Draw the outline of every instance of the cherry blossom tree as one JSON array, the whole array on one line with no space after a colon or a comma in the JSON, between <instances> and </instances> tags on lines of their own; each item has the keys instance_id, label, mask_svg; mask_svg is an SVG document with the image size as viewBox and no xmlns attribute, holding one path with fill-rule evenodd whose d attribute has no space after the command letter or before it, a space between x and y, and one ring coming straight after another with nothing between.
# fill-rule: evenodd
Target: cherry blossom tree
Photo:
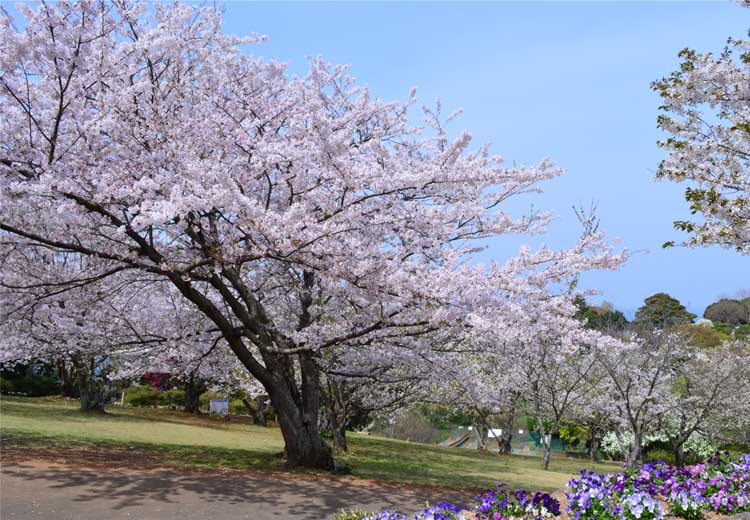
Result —
<instances>
[{"instance_id":1,"label":"cherry blossom tree","mask_svg":"<svg viewBox=\"0 0 750 520\"><path fill-rule=\"evenodd\" d=\"M16 265L11 260L4 263L0 294L0 314L7 318L2 320L3 334L0 340L0 361L7 363L41 360L71 367L68 376L77 380L82 411L103 412L108 386L108 375L112 367L112 355L142 342L157 341L145 331L138 338L129 325L124 307L135 295L133 287L126 283L117 286L106 296L87 285L49 291L42 297L35 289L20 285L14 268L19 268L24 277L31 276L38 285L46 285L49 281L63 279L80 270L75 267L71 269L65 258L52 258L45 262ZM26 259L35 253L27 250Z\"/></svg>"},{"instance_id":2,"label":"cherry blossom tree","mask_svg":"<svg viewBox=\"0 0 750 520\"><path fill-rule=\"evenodd\" d=\"M474 415L479 449L486 449L486 436L495 421L502 421L501 434L495 436L500 454L510 453L513 417L518 408L534 419L544 447L543 467L548 469L551 452L551 437L557 433L562 422L589 403L588 396L595 390L604 374L598 363L598 342L609 340L598 332L587 329L575 316L574 293L554 296L548 294L540 300L524 299L514 313L518 323L497 323L486 329L473 327L459 343L447 348L448 358L431 360L440 381L438 397Z\"/></svg>"},{"instance_id":3,"label":"cherry blossom tree","mask_svg":"<svg viewBox=\"0 0 750 520\"><path fill-rule=\"evenodd\" d=\"M320 436L321 375L319 359L323 351L386 344L392 337L416 337L464 323L472 313L497 320L509 311L507 296L538 292L582 269L616 266L625 257L612 254L597 233L566 251L524 251L503 265L468 266L472 257L489 238L505 234L542 233L550 214L540 213L515 217L502 209L509 198L539 190L538 184L563 172L548 161L527 167L508 167L484 145L472 151L468 132L449 140L439 106L425 110L425 126L413 128L408 121L415 94L402 103L375 99L347 73L347 68L312 59L306 77L288 77L283 66L244 53L242 46L263 40L224 35L217 11L176 5L117 2L74 2L19 8L26 19L19 30L6 15L0 24L0 256L18 264L32 248L86 263L84 273L41 282L29 276L15 284L21 291L49 294L64 287L109 285L109 278L124 275L162 282L207 320L244 367L265 388L278 415L289 466L333 468L332 452ZM145 312L135 329L154 321ZM145 282L141 291L166 291Z\"/></svg>"},{"instance_id":4,"label":"cherry blossom tree","mask_svg":"<svg viewBox=\"0 0 750 520\"><path fill-rule=\"evenodd\" d=\"M522 400L527 403L526 411L534 420L536 430L539 434L543 449L542 468L549 469L552 437L558 433L562 422L575 416L577 411L588 403L587 397L596 391L603 377L597 360L598 354L597 348L600 335L592 331L583 331L577 322L573 327L562 332L547 329L548 323L535 336L531 344L524 345L512 356L513 362L518 364L518 372L522 377L517 386Z\"/></svg>"},{"instance_id":5,"label":"cherry blossom tree","mask_svg":"<svg viewBox=\"0 0 750 520\"><path fill-rule=\"evenodd\" d=\"M625 338L621 340L612 337L603 339L600 343L598 358L607 375L604 381L607 386L609 402L612 406L612 414L622 429L632 434L633 440L632 447L628 456L628 463L632 465L641 465L645 435L658 431L660 424L672 405L672 383L675 377L675 368L686 354L685 344L680 336L675 334L657 332L647 336Z\"/></svg>"},{"instance_id":6,"label":"cherry blossom tree","mask_svg":"<svg viewBox=\"0 0 750 520\"><path fill-rule=\"evenodd\" d=\"M685 458L684 445L695 432L711 438L718 437L726 424L741 423L747 415L747 398L750 394L750 352L747 345L737 342L728 342L718 348L701 350L696 347L686 349L680 362L675 365L675 377L672 386L672 399L661 429L666 435L672 447L677 465L683 467Z\"/></svg>"},{"instance_id":7,"label":"cherry blossom tree","mask_svg":"<svg viewBox=\"0 0 750 520\"><path fill-rule=\"evenodd\" d=\"M718 244L722 246L734 248L742 254L750 254L750 96L748 92L750 81L749 41L730 39L724 51L720 54L702 53L689 49L682 50L680 69L651 85L662 97L662 113L657 125L670 136L658 144L669 153L657 170L657 177L688 184L685 197L693 214L700 214L703 220L674 222L676 227L691 234L686 244L693 246Z\"/></svg>"}]
</instances>

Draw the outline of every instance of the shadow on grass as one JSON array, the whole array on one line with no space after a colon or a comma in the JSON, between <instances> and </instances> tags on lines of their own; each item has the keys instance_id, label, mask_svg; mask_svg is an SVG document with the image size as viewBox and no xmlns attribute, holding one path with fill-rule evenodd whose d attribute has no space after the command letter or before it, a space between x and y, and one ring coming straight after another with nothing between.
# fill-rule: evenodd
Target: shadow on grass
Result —
<instances>
[{"instance_id":1,"label":"shadow on grass","mask_svg":"<svg viewBox=\"0 0 750 520\"><path fill-rule=\"evenodd\" d=\"M107 422L150 423L162 423L213 429L223 431L237 431L266 432L266 428L252 425L240 424L227 424L205 416L199 416L183 412L159 409L115 407L108 407L105 414L94 414L83 412L73 405L76 401L57 399L37 400L31 401L26 398L5 398L0 405L0 413L5 416L12 416L25 419L50 421L63 420L67 422L86 423L93 421Z\"/></svg>"},{"instance_id":2,"label":"shadow on grass","mask_svg":"<svg viewBox=\"0 0 750 520\"><path fill-rule=\"evenodd\" d=\"M24 457L37 457L55 460L57 454L60 458L71 459L82 464L91 463L98 464L110 460L115 467L157 467L164 466L206 468L222 468L243 470L250 469L282 469L282 460L266 450L259 450L170 444L126 443L116 441L83 439L76 437L34 435L24 431L5 429L1 441L6 454L13 458L13 452L22 453Z\"/></svg>"}]
</instances>

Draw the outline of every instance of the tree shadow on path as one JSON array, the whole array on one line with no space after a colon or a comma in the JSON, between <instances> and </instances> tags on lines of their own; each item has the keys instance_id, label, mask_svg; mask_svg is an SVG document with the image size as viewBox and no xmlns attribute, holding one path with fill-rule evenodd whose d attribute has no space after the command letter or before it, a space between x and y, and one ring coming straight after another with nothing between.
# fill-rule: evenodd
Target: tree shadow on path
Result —
<instances>
[{"instance_id":1,"label":"tree shadow on path","mask_svg":"<svg viewBox=\"0 0 750 520\"><path fill-rule=\"evenodd\" d=\"M168 518L178 513L180 519L206 518L209 511L211 520L246 517L261 520L278 518L322 519L342 509L360 509L372 511L388 508L411 512L421 509L427 501L433 503L444 500L454 501L460 505L468 505L475 494L471 491L447 490L404 484L375 483L345 478L326 478L286 476L273 473L228 471L182 471L167 469L141 471L126 469L81 468L56 464L52 465L32 461L4 466L2 470L3 508L12 510L26 499L33 500L39 513L46 507L51 511L73 511L78 509L99 517L119 518L115 511L146 518ZM158 515L148 511L160 511ZM113 468L118 461L112 460Z\"/></svg>"}]
</instances>

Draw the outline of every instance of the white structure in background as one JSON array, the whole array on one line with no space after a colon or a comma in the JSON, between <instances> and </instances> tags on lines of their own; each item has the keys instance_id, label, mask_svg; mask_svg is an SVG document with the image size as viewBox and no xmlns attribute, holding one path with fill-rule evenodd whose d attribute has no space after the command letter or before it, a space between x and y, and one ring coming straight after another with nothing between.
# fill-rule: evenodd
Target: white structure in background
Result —
<instances>
[{"instance_id":1,"label":"white structure in background","mask_svg":"<svg viewBox=\"0 0 750 520\"><path fill-rule=\"evenodd\" d=\"M218 415L225 416L229 414L229 399L217 399L215 400L210 400L210 415L216 414Z\"/></svg>"}]
</instances>

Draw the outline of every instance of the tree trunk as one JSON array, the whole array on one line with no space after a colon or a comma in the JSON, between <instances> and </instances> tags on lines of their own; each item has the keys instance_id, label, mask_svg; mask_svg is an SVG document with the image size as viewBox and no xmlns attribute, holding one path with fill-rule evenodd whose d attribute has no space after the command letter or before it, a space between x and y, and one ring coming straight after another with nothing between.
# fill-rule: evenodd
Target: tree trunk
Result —
<instances>
[{"instance_id":1,"label":"tree trunk","mask_svg":"<svg viewBox=\"0 0 750 520\"><path fill-rule=\"evenodd\" d=\"M673 448L673 452L675 460L675 465L680 468L684 467L685 463L684 442L679 440L675 444Z\"/></svg>"},{"instance_id":2,"label":"tree trunk","mask_svg":"<svg viewBox=\"0 0 750 520\"><path fill-rule=\"evenodd\" d=\"M293 398L283 385L269 389L271 401L278 414L279 424L285 444L286 463L288 467L306 467L330 470L334 470L334 463L331 448L325 445L318 429L317 419L313 422L306 418L304 412L298 407Z\"/></svg>"},{"instance_id":3,"label":"tree trunk","mask_svg":"<svg viewBox=\"0 0 750 520\"><path fill-rule=\"evenodd\" d=\"M345 413L338 409L335 397L330 399L326 409L328 418L328 428L332 434L334 451L348 453L348 445L346 435L346 422Z\"/></svg>"},{"instance_id":4,"label":"tree trunk","mask_svg":"<svg viewBox=\"0 0 750 520\"><path fill-rule=\"evenodd\" d=\"M498 453L502 455L510 455L512 452L512 448L511 444L512 438L512 431L510 427L502 427L502 433L498 436L496 436L496 441L498 445Z\"/></svg>"},{"instance_id":5,"label":"tree trunk","mask_svg":"<svg viewBox=\"0 0 750 520\"><path fill-rule=\"evenodd\" d=\"M189 379L186 381L185 386L184 411L190 413L199 414L200 412L199 390L195 380L195 374L191 372Z\"/></svg>"},{"instance_id":6,"label":"tree trunk","mask_svg":"<svg viewBox=\"0 0 750 520\"><path fill-rule=\"evenodd\" d=\"M347 453L348 451L348 446L346 434L346 430L345 425L341 425L341 426L333 428L333 446L335 451Z\"/></svg>"},{"instance_id":7,"label":"tree trunk","mask_svg":"<svg viewBox=\"0 0 750 520\"><path fill-rule=\"evenodd\" d=\"M636 431L634 435L633 445L630 453L628 459L628 465L632 467L637 467L641 466L642 462L643 450L642 443L643 441L642 436L642 432Z\"/></svg>"},{"instance_id":8,"label":"tree trunk","mask_svg":"<svg viewBox=\"0 0 750 520\"><path fill-rule=\"evenodd\" d=\"M502 425L502 432L500 436L495 438L498 444L498 453L502 455L512 455L512 444L513 428L514 426L513 421L515 413L515 404L511 402L507 417L507 422Z\"/></svg>"},{"instance_id":9,"label":"tree trunk","mask_svg":"<svg viewBox=\"0 0 750 520\"><path fill-rule=\"evenodd\" d=\"M543 442L544 451L542 463L543 470L549 470L549 467L551 455L551 439L550 442Z\"/></svg>"},{"instance_id":10,"label":"tree trunk","mask_svg":"<svg viewBox=\"0 0 750 520\"><path fill-rule=\"evenodd\" d=\"M267 404L267 396L263 395L258 395L254 400L255 404L254 413L254 424L259 425L265 427L267 426L267 416L266 414L268 405Z\"/></svg>"},{"instance_id":11,"label":"tree trunk","mask_svg":"<svg viewBox=\"0 0 750 520\"><path fill-rule=\"evenodd\" d=\"M476 441L477 439L477 449L481 451L487 451L488 427L484 424L481 423L474 426Z\"/></svg>"},{"instance_id":12,"label":"tree trunk","mask_svg":"<svg viewBox=\"0 0 750 520\"><path fill-rule=\"evenodd\" d=\"M101 373L97 375L97 366L96 359L92 358L82 360L81 362L75 363L78 381L79 381L80 403L80 410L85 412L98 413L106 413L104 408L108 391L108 382L105 374Z\"/></svg>"},{"instance_id":13,"label":"tree trunk","mask_svg":"<svg viewBox=\"0 0 750 520\"><path fill-rule=\"evenodd\" d=\"M334 451L348 453L348 445L346 435L346 430L348 419L346 397L347 390L345 381L335 381L329 377L326 381L326 390L322 396L325 400L325 424L324 431L330 431L332 435Z\"/></svg>"},{"instance_id":14,"label":"tree trunk","mask_svg":"<svg viewBox=\"0 0 750 520\"><path fill-rule=\"evenodd\" d=\"M547 433L545 428L540 421L538 423L540 426L536 429L540 436L540 441L543 451L542 466L544 470L548 470L551 456L551 449L552 437L551 433Z\"/></svg>"},{"instance_id":15,"label":"tree trunk","mask_svg":"<svg viewBox=\"0 0 750 520\"><path fill-rule=\"evenodd\" d=\"M278 375L274 374L271 384L266 387L272 405L277 412L280 429L285 442L286 466L291 467L304 467L328 470L335 470L335 465L332 450L322 439L319 428L320 396L319 370L310 352L303 352L298 355L301 377L301 386L298 390L294 378L286 377L291 369L291 363L288 358L277 360L279 364L273 367L283 373ZM283 363L290 363L286 367Z\"/></svg>"},{"instance_id":16,"label":"tree trunk","mask_svg":"<svg viewBox=\"0 0 750 520\"><path fill-rule=\"evenodd\" d=\"M225 303L229 303L233 312L253 333L252 342L261 342L259 352L263 364L249 351L243 338L238 336L236 328L220 308L176 272L168 273L169 279L187 299L191 301L218 326L229 346L248 371L263 385L277 414L281 432L285 442L286 463L288 467L302 467L331 470L335 469L332 451L322 440L318 423L320 411L320 384L319 369L310 351L303 350L297 354L301 383L298 387L293 354L274 352L274 346L296 347L291 341L276 332L262 304L255 298L251 289L245 285L236 269L228 268L212 276L210 282L222 295ZM313 273L305 271L303 277L304 285L300 297L302 308L297 329L302 331L310 322L309 308L312 302ZM229 281L243 303L239 301L225 284L225 280ZM161 257L158 252L149 249L148 255L157 260Z\"/></svg>"},{"instance_id":17,"label":"tree trunk","mask_svg":"<svg viewBox=\"0 0 750 520\"><path fill-rule=\"evenodd\" d=\"M74 369L67 365L65 359L59 359L56 365L58 376L60 380L61 396L71 398L79 397L76 391L76 385Z\"/></svg>"},{"instance_id":18,"label":"tree trunk","mask_svg":"<svg viewBox=\"0 0 750 520\"><path fill-rule=\"evenodd\" d=\"M597 462L598 460L599 441L598 437L595 432L594 433L592 429L589 434L588 450L589 458L592 462Z\"/></svg>"}]
</instances>

